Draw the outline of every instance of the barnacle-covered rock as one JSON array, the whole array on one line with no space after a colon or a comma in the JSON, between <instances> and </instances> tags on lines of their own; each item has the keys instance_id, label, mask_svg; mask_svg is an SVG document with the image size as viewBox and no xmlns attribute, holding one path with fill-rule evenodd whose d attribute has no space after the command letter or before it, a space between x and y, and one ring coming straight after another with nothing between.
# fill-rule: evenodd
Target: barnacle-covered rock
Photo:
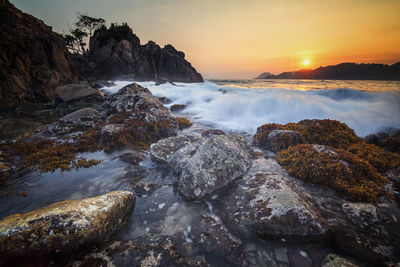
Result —
<instances>
[{"instance_id":1,"label":"barnacle-covered rock","mask_svg":"<svg viewBox=\"0 0 400 267\"><path fill-rule=\"evenodd\" d=\"M209 265L203 257L186 255L184 249L180 247L186 242L182 239L165 236L158 236L146 235L137 238L132 241L115 241L103 246L103 248L94 250L90 253L83 257L83 259L78 259L71 264L73 267L84 266L157 266L182 266L205 267Z\"/></svg>"},{"instance_id":2,"label":"barnacle-covered rock","mask_svg":"<svg viewBox=\"0 0 400 267\"><path fill-rule=\"evenodd\" d=\"M115 191L103 195L91 198L58 202L46 207L24 214L15 214L7 217L0 221L0 253L4 256L35 255L43 254L58 250L63 251L76 248L83 244L101 242L108 238L108 236L120 227L126 216L135 203L135 197L131 192L123 191Z\"/></svg>"},{"instance_id":3,"label":"barnacle-covered rock","mask_svg":"<svg viewBox=\"0 0 400 267\"><path fill-rule=\"evenodd\" d=\"M177 151L182 148L188 144L199 141L204 140L201 136L197 134L191 134L189 135L184 135L163 139L151 145L150 150L150 154L153 161L160 163L167 163L172 155Z\"/></svg>"},{"instance_id":4,"label":"barnacle-covered rock","mask_svg":"<svg viewBox=\"0 0 400 267\"><path fill-rule=\"evenodd\" d=\"M189 143L170 156L169 165L178 177L178 189L186 196L190 198L197 198L202 197L224 187L231 182L243 175L251 165L254 154L250 145L244 137L234 134L228 134L224 135L214 135L202 141Z\"/></svg>"},{"instance_id":5,"label":"barnacle-covered rock","mask_svg":"<svg viewBox=\"0 0 400 267\"><path fill-rule=\"evenodd\" d=\"M359 265L354 264L351 262L337 255L330 253L332 254L328 254L324 260L322 267L356 267Z\"/></svg>"},{"instance_id":6,"label":"barnacle-covered rock","mask_svg":"<svg viewBox=\"0 0 400 267\"><path fill-rule=\"evenodd\" d=\"M266 159L262 158L255 160L253 165L240 182L238 187L227 200L227 217L236 222L236 224L243 225L252 231L262 236L286 236L290 237L309 236L317 236L324 233L323 220L320 216L317 211L307 199L304 192L289 179L291 179L285 171L279 165L274 159Z\"/></svg>"},{"instance_id":7,"label":"barnacle-covered rock","mask_svg":"<svg viewBox=\"0 0 400 267\"><path fill-rule=\"evenodd\" d=\"M100 113L96 109L90 108L85 108L78 110L67 115L61 118L55 125L53 129L56 133L61 134L69 133L70 132L86 130L94 128L101 117Z\"/></svg>"}]
</instances>

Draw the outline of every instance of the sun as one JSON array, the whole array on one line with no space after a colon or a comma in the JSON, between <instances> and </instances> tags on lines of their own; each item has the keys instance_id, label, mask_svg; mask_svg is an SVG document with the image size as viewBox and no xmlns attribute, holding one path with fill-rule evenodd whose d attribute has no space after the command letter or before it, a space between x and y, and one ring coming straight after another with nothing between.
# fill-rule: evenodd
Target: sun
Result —
<instances>
[{"instance_id":1,"label":"sun","mask_svg":"<svg viewBox=\"0 0 400 267\"><path fill-rule=\"evenodd\" d=\"M311 63L312 62L308 59L306 59L302 61L302 65L305 66L309 66Z\"/></svg>"}]
</instances>

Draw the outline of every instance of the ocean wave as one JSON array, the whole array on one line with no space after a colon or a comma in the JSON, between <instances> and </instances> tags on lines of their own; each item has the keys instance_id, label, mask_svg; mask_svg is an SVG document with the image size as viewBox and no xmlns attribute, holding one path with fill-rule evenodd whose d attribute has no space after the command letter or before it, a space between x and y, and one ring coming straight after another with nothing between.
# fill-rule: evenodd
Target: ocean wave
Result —
<instances>
[{"instance_id":1,"label":"ocean wave","mask_svg":"<svg viewBox=\"0 0 400 267\"><path fill-rule=\"evenodd\" d=\"M243 83L237 87L208 81L204 83L192 84L177 83L178 86L167 84L156 86L154 82L138 82L143 86L149 88L154 95L168 98L173 102L168 105L179 104L188 105L184 112L189 114L192 120L226 130L254 134L258 126L267 123L280 123L297 122L304 119L334 119L344 122L354 129L359 136L363 136L392 128L400 128L400 90L385 92L370 92L346 88L315 90L306 90L302 87L298 89L266 88L262 90L257 86L252 87L252 82L248 82L248 87ZM114 92L119 87L113 87Z\"/></svg>"}]
</instances>

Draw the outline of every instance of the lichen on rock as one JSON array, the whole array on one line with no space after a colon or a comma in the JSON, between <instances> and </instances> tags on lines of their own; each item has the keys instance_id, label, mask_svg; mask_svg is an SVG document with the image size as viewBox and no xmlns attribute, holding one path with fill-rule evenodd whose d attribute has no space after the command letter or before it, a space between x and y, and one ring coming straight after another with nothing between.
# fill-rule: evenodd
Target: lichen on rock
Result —
<instances>
[{"instance_id":1,"label":"lichen on rock","mask_svg":"<svg viewBox=\"0 0 400 267\"><path fill-rule=\"evenodd\" d=\"M11 256L40 255L52 252L58 250L63 251L76 248L83 244L103 242L116 230L120 227L128 213L135 203L135 197L131 192L123 191L115 191L103 195L91 198L76 200L69 200L58 202L46 207L30 212L23 214L15 214L7 217L0 221L0 254Z\"/></svg>"}]
</instances>

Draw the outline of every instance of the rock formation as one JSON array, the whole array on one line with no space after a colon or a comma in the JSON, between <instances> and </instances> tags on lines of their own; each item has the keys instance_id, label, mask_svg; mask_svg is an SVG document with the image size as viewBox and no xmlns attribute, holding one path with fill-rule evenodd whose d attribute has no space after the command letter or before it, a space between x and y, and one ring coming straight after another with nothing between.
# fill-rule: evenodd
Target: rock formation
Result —
<instances>
[{"instance_id":1,"label":"rock formation","mask_svg":"<svg viewBox=\"0 0 400 267\"><path fill-rule=\"evenodd\" d=\"M12 101L29 100L27 101L38 102L48 101L54 99L54 89L61 83L67 82L71 80L72 74L68 52L65 46L63 37L55 32L42 21L28 14L22 12L16 8L7 0L0 0L0 7L0 100L3 104Z\"/></svg>"},{"instance_id":2,"label":"rock formation","mask_svg":"<svg viewBox=\"0 0 400 267\"><path fill-rule=\"evenodd\" d=\"M114 78L125 75L136 80L154 80L160 82L164 81L187 82L203 82L203 78L189 62L185 58L185 53L176 50L172 45L167 45L163 48L151 41L144 45L140 45L140 40L126 24L119 26L113 25L108 29L104 27L96 31L90 41L89 52L88 58L77 55L72 56L74 69L81 77L103 78Z\"/></svg>"},{"instance_id":3,"label":"rock formation","mask_svg":"<svg viewBox=\"0 0 400 267\"><path fill-rule=\"evenodd\" d=\"M304 69L297 71L285 72L275 75L268 73L264 73L255 78L258 79L315 79L360 80L400 80L400 62L391 65L381 64L367 64L345 63L313 69Z\"/></svg>"}]
</instances>

